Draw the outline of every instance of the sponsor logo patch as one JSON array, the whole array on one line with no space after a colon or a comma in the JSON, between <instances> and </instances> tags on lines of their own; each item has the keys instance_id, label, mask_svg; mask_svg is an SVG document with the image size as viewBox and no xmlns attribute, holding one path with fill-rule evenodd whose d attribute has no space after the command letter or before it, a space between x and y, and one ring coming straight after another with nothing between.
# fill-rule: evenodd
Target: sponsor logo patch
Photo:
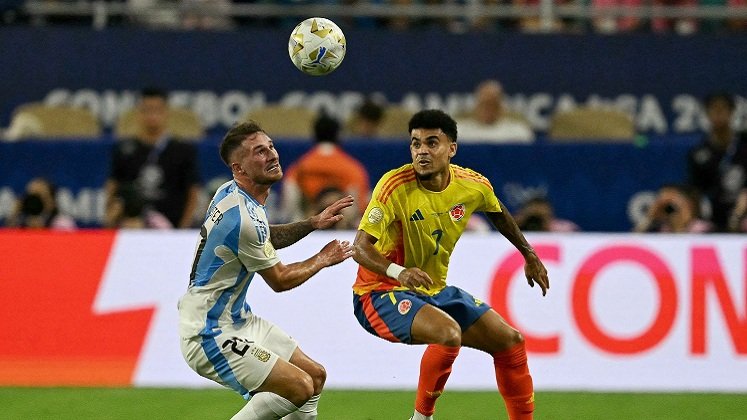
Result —
<instances>
[{"instance_id":1,"label":"sponsor logo patch","mask_svg":"<svg viewBox=\"0 0 747 420\"><path fill-rule=\"evenodd\" d=\"M403 315L407 314L410 310L412 306L412 302L408 299L403 299L405 300L400 301L398 305L398 310L401 315Z\"/></svg>"}]
</instances>

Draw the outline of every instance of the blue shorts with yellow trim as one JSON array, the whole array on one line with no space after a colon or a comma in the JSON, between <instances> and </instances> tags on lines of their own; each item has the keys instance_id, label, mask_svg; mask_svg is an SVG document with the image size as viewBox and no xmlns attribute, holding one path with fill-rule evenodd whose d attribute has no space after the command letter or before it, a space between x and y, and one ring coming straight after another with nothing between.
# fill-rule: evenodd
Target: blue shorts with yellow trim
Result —
<instances>
[{"instance_id":1,"label":"blue shorts with yellow trim","mask_svg":"<svg viewBox=\"0 0 747 420\"><path fill-rule=\"evenodd\" d=\"M441 309L452 317L460 326L463 332L473 324L486 312L491 309L489 305L475 298L464 290L454 286L447 286L440 292L432 296L416 293L408 290L396 291L375 291L360 295L354 294L353 301L355 315L362 327L375 336L394 342L400 342L410 344L412 340L411 331L413 321L416 314L424 305L429 304Z\"/></svg>"}]
</instances>

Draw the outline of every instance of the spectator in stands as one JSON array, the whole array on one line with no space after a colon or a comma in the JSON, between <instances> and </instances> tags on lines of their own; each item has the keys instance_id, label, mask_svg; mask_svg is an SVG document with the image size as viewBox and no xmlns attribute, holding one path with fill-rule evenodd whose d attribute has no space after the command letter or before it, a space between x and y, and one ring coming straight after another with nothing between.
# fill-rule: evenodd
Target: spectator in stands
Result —
<instances>
[{"instance_id":1,"label":"spectator in stands","mask_svg":"<svg viewBox=\"0 0 747 420\"><path fill-rule=\"evenodd\" d=\"M360 215L368 203L370 192L370 183L368 174L364 166L355 158L345 152L339 145L340 123L331 117L323 114L314 122L314 136L315 146L288 168L282 188L282 201L281 206L285 221L299 220L311 206L315 198L326 188L333 187L353 196Z\"/></svg>"},{"instance_id":2,"label":"spectator in stands","mask_svg":"<svg viewBox=\"0 0 747 420\"><path fill-rule=\"evenodd\" d=\"M179 11L174 2L167 0L125 0L127 6L127 10L129 21L136 25L156 29L175 29L180 27L180 18Z\"/></svg>"},{"instance_id":3,"label":"spectator in stands","mask_svg":"<svg viewBox=\"0 0 747 420\"><path fill-rule=\"evenodd\" d=\"M555 16L547 23L541 16L528 16L519 18L518 26L522 31L529 32L557 32L577 29L578 23L567 19L563 20ZM527 6L540 6L541 0L512 0L511 3L518 8L523 8ZM570 6L577 2L576 0L552 0L553 6Z\"/></svg>"},{"instance_id":4,"label":"spectator in stands","mask_svg":"<svg viewBox=\"0 0 747 420\"><path fill-rule=\"evenodd\" d=\"M105 188L107 196L107 209L118 193L119 189L126 186L133 186L145 201L145 206L163 214L175 228L188 228L192 226L200 191L196 149L193 145L172 139L166 129L169 110L166 93L157 89L148 88L143 90L138 109L139 133L135 138L118 141L114 148L110 175Z\"/></svg>"},{"instance_id":5,"label":"spectator in stands","mask_svg":"<svg viewBox=\"0 0 747 420\"><path fill-rule=\"evenodd\" d=\"M112 228L135 229L170 229L174 227L167 218L157 211L149 207L139 192L131 183L120 188L115 198L109 201L105 214L105 225Z\"/></svg>"},{"instance_id":6,"label":"spectator in stands","mask_svg":"<svg viewBox=\"0 0 747 420\"><path fill-rule=\"evenodd\" d=\"M743 189L738 196L734 207L730 215L728 227L730 232L747 233L747 189Z\"/></svg>"},{"instance_id":7,"label":"spectator in stands","mask_svg":"<svg viewBox=\"0 0 747 420\"><path fill-rule=\"evenodd\" d=\"M496 80L487 80L480 83L476 88L474 95L475 104L470 117L458 119L459 139L466 143L475 142L498 143L530 143L534 141L535 135L527 123L520 119L510 116L504 101L504 93L501 84Z\"/></svg>"},{"instance_id":8,"label":"spectator in stands","mask_svg":"<svg viewBox=\"0 0 747 420\"><path fill-rule=\"evenodd\" d=\"M6 221L6 226L10 227L31 228L44 228L64 230L72 230L76 228L76 224L72 217L60 213L56 201L56 188L51 182L44 178L39 177L33 179L27 183L24 195L17 200L13 211Z\"/></svg>"},{"instance_id":9,"label":"spectator in stands","mask_svg":"<svg viewBox=\"0 0 747 420\"><path fill-rule=\"evenodd\" d=\"M234 23L230 14L231 0L183 0L179 3L179 7L181 18L181 26L185 29L212 30L226 30L234 28Z\"/></svg>"},{"instance_id":10,"label":"spectator in stands","mask_svg":"<svg viewBox=\"0 0 747 420\"><path fill-rule=\"evenodd\" d=\"M530 198L524 202L523 206L516 212L514 217L521 230L526 231L559 232L573 232L580 231L580 227L570 220L557 218L554 212L554 208L551 203L547 198L538 196Z\"/></svg>"},{"instance_id":11,"label":"spectator in stands","mask_svg":"<svg viewBox=\"0 0 747 420\"><path fill-rule=\"evenodd\" d=\"M378 136L384 113L384 108L374 100L366 99L355 111L351 121L350 131L353 136L367 138L374 138Z\"/></svg>"},{"instance_id":12,"label":"spectator in stands","mask_svg":"<svg viewBox=\"0 0 747 420\"><path fill-rule=\"evenodd\" d=\"M333 203L345 197L347 194L343 191L335 187L326 187L317 194L307 212L307 215L315 215L320 213L320 209L323 210ZM340 211L345 216L341 221L333 225L328 229L343 230L356 230L360 221L360 213L354 205Z\"/></svg>"},{"instance_id":13,"label":"spectator in stands","mask_svg":"<svg viewBox=\"0 0 747 420\"><path fill-rule=\"evenodd\" d=\"M689 16L682 16L684 17L669 18L657 17L652 19L651 24L652 31L658 33L675 32L681 35L686 35L694 33L698 30L698 22L696 18ZM698 4L698 0L653 0L652 4L654 8L658 6L673 6L686 7L694 9Z\"/></svg>"},{"instance_id":14,"label":"spectator in stands","mask_svg":"<svg viewBox=\"0 0 747 420\"><path fill-rule=\"evenodd\" d=\"M662 186L659 191L654 202L649 209L646 215L634 228L634 232L703 233L713 231L713 224L700 217L700 196L692 186L671 184Z\"/></svg>"},{"instance_id":15,"label":"spectator in stands","mask_svg":"<svg viewBox=\"0 0 747 420\"><path fill-rule=\"evenodd\" d=\"M746 185L747 177L747 135L736 133L731 124L735 106L733 95L726 93L715 93L705 97L704 106L709 126L700 144L692 148L688 154L688 168L689 184L695 187L709 200L712 211L711 219L717 231L726 231L728 218L731 210L736 202L737 196Z\"/></svg>"},{"instance_id":16,"label":"spectator in stands","mask_svg":"<svg viewBox=\"0 0 747 420\"><path fill-rule=\"evenodd\" d=\"M411 29L412 27L416 25L416 21L412 17L404 15L389 17L384 20L385 27L390 30L399 31L403 31ZM406 5L410 5L414 3L413 0L388 0L387 3L397 6Z\"/></svg>"},{"instance_id":17,"label":"spectator in stands","mask_svg":"<svg viewBox=\"0 0 747 420\"><path fill-rule=\"evenodd\" d=\"M636 16L608 16L601 14L594 17L592 23L596 32L605 33L630 32L641 29L641 19ZM641 6L642 0L591 0L593 10L600 12L616 7L622 7L626 8L632 12L638 10Z\"/></svg>"}]
</instances>

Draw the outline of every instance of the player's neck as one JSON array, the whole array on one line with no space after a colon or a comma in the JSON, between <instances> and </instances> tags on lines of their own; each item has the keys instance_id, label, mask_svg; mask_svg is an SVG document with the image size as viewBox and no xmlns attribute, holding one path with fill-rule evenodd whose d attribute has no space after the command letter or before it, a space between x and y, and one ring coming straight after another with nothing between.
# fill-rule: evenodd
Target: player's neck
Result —
<instances>
[{"instance_id":1,"label":"player's neck","mask_svg":"<svg viewBox=\"0 0 747 420\"><path fill-rule=\"evenodd\" d=\"M237 185L245 192L254 198L258 202L262 205L266 205L265 204L269 195L271 185L260 184L249 181L239 180L241 179L235 179Z\"/></svg>"},{"instance_id":2,"label":"player's neck","mask_svg":"<svg viewBox=\"0 0 747 420\"><path fill-rule=\"evenodd\" d=\"M419 176L418 177L420 184L425 188L430 191L436 192L440 192L446 189L449 184L450 180L450 171L448 168L442 172L431 174L425 177Z\"/></svg>"}]
</instances>

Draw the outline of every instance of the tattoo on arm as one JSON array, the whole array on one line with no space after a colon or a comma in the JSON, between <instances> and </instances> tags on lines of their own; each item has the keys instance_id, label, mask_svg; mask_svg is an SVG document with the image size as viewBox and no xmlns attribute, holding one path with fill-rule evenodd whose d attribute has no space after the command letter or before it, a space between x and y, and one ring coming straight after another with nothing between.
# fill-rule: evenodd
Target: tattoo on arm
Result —
<instances>
[{"instance_id":1,"label":"tattoo on arm","mask_svg":"<svg viewBox=\"0 0 747 420\"><path fill-rule=\"evenodd\" d=\"M309 219L302 221L293 223L278 225L270 225L270 239L272 244L275 249L281 249L294 244L314 230L312 226L311 221Z\"/></svg>"}]
</instances>

